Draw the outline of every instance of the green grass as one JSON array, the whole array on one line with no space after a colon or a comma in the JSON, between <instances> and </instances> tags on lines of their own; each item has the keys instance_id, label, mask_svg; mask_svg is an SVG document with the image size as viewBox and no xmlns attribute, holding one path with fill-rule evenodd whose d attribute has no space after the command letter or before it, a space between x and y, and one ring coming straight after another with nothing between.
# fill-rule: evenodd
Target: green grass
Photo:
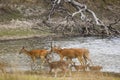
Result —
<instances>
[{"instance_id":1,"label":"green grass","mask_svg":"<svg viewBox=\"0 0 120 80\"><path fill-rule=\"evenodd\" d=\"M19 37L17 38L22 37L26 37L40 35L49 35L50 33L50 31L46 29L47 30L41 30L27 29L21 28L11 29L7 28L9 29L3 29L5 28L1 29L0 30L0 38L7 38L11 37L12 38L13 37L15 38Z\"/></svg>"}]
</instances>

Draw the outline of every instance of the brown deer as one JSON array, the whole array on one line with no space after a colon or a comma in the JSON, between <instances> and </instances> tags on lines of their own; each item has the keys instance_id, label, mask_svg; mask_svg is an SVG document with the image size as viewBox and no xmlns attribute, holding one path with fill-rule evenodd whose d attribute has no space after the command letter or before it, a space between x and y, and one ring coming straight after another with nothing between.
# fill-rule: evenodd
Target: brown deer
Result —
<instances>
[{"instance_id":1,"label":"brown deer","mask_svg":"<svg viewBox=\"0 0 120 80\"><path fill-rule=\"evenodd\" d=\"M92 64L92 62L89 56L89 50L84 48L65 48L63 49L55 47L52 47L51 50L51 52L54 52L59 54L61 58L62 61L64 57L66 57L70 59L74 58L78 58L81 64L82 65L86 65L87 64L87 60L91 62Z\"/></svg>"},{"instance_id":2,"label":"brown deer","mask_svg":"<svg viewBox=\"0 0 120 80\"><path fill-rule=\"evenodd\" d=\"M75 62L72 62L74 63L70 66L73 67L78 71L86 71L88 65L75 65Z\"/></svg>"},{"instance_id":3,"label":"brown deer","mask_svg":"<svg viewBox=\"0 0 120 80\"><path fill-rule=\"evenodd\" d=\"M24 48L24 46L23 46L19 53L19 54L24 53L31 57L31 58L34 64L37 57L41 58L42 62L41 65L43 65L45 61L45 57L48 52L46 49L38 49L29 51Z\"/></svg>"},{"instance_id":4,"label":"brown deer","mask_svg":"<svg viewBox=\"0 0 120 80\"><path fill-rule=\"evenodd\" d=\"M103 67L98 65L96 66L92 66L88 65L89 70L92 71L101 71L99 70L103 69Z\"/></svg>"},{"instance_id":5,"label":"brown deer","mask_svg":"<svg viewBox=\"0 0 120 80\"><path fill-rule=\"evenodd\" d=\"M69 62L63 61L64 60L56 61L51 62L50 59L47 58L46 61L49 65L50 70L49 73L53 72L52 71L53 69L55 74L54 77L57 77L58 70L60 70L64 73L64 77L65 77L67 72L69 72L70 77L71 76L71 72L69 68Z\"/></svg>"}]
</instances>

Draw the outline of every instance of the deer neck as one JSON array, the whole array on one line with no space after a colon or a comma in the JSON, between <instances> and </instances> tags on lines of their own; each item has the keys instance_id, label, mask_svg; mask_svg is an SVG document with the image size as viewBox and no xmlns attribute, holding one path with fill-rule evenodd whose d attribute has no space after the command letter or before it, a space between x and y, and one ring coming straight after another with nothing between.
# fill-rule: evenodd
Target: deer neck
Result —
<instances>
[{"instance_id":1,"label":"deer neck","mask_svg":"<svg viewBox=\"0 0 120 80\"><path fill-rule=\"evenodd\" d=\"M60 54L61 53L61 49L56 49L55 52Z\"/></svg>"},{"instance_id":2,"label":"deer neck","mask_svg":"<svg viewBox=\"0 0 120 80\"><path fill-rule=\"evenodd\" d=\"M24 53L28 55L30 55L30 52L28 50L24 49Z\"/></svg>"}]
</instances>

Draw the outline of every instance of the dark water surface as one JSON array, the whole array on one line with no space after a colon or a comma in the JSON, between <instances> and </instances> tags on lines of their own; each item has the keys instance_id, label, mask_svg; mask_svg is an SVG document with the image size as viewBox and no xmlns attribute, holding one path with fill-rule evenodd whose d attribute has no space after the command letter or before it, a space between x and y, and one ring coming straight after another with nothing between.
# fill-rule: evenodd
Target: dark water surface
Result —
<instances>
[{"instance_id":1,"label":"dark water surface","mask_svg":"<svg viewBox=\"0 0 120 80\"><path fill-rule=\"evenodd\" d=\"M84 37L86 38L80 37L82 38L76 37L78 38L74 38L58 39L54 40L54 44L57 45L58 45L63 48L88 48L90 51L90 56L92 60L95 65L99 65L103 66L103 70L101 71L104 71L120 73L120 38L104 39L97 38L93 37ZM45 48L49 50L50 48L50 41L48 40L37 38L33 38L31 39L16 40L6 41L0 41L0 61L4 61L6 63L10 64L14 66L13 69L22 70L30 70L30 64L31 60L27 55L23 54L20 55L19 52L23 45L24 46L29 50L34 49L40 49ZM72 60L78 62L77 58Z\"/></svg>"}]
</instances>

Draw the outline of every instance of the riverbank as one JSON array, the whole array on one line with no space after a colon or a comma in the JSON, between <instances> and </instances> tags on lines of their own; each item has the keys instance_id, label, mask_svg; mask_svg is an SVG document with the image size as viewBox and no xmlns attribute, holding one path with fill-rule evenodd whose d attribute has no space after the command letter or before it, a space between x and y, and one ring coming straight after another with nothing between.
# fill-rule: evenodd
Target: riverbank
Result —
<instances>
[{"instance_id":1,"label":"riverbank","mask_svg":"<svg viewBox=\"0 0 120 80\"><path fill-rule=\"evenodd\" d=\"M112 9L117 13L119 13L119 6L116 4L120 4L116 1L118 0L114 1L115 3L111 2L113 1L104 2L102 1L100 0L96 2L92 1L88 1L86 0L86 5L91 9L93 9L98 16L98 18L102 18L100 19L107 25L105 26L109 26L110 23L112 27L108 27L112 29L112 31L110 31L110 35L107 35L105 31L99 26L93 25L94 26L84 25L87 24L78 19L75 19L81 24L79 24L75 26L75 23L72 22L75 22L70 20L70 22L68 23L66 23L65 16L65 14L59 14L59 12L52 16L50 20L48 20L46 19L48 15L50 8L50 3L49 1L41 0L36 3L37 2L33 2L26 0L22 2L20 1L8 1L11 3L7 4L7 0L3 1L1 1L0 8L0 40L11 39L16 39L27 38L37 36L37 37L53 35L54 34L66 37L73 36L115 36L120 35L118 32L120 32L120 23L119 21L114 24L115 20L119 19L119 14L112 15L114 14L110 11L105 9L113 8ZM79 0L81 1L84 2L85 0ZM92 4L96 4L97 2L97 5L92 6L94 5ZM111 6L107 5L110 4L111 4ZM69 8L71 9L71 5ZM98 5L99 2L100 5ZM64 16L59 16L62 15ZM104 6L103 4L104 3Z\"/></svg>"},{"instance_id":2,"label":"riverbank","mask_svg":"<svg viewBox=\"0 0 120 80\"><path fill-rule=\"evenodd\" d=\"M37 37L44 37L53 35L53 33L52 33L48 30L36 30L29 28L22 28L24 27L18 28L11 28L7 27L9 28L0 28L0 40L10 40L23 39Z\"/></svg>"}]
</instances>

